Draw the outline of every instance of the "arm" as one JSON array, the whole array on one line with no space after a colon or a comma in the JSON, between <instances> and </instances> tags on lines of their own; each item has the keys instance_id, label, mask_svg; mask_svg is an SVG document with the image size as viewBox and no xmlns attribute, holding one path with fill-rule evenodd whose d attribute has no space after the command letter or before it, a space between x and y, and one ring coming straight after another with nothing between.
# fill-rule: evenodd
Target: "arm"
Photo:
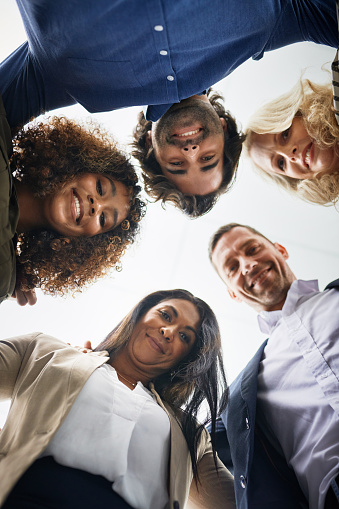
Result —
<instances>
[{"instance_id":1,"label":"arm","mask_svg":"<svg viewBox=\"0 0 339 509\"><path fill-rule=\"evenodd\" d=\"M0 400L11 399L14 388L22 363L24 357L28 347L36 337L37 333L12 338L0 341Z\"/></svg>"},{"instance_id":2,"label":"arm","mask_svg":"<svg viewBox=\"0 0 339 509\"><path fill-rule=\"evenodd\" d=\"M233 474L233 464L231 456L231 452L226 429L222 418L218 418L216 422L215 439L215 447L218 455L220 459L229 471ZM207 427L210 434L210 426Z\"/></svg>"},{"instance_id":3,"label":"arm","mask_svg":"<svg viewBox=\"0 0 339 509\"><path fill-rule=\"evenodd\" d=\"M234 484L233 477L218 457L217 460L217 471L214 462L212 448L209 436L208 438L206 447L202 456L198 463L198 472L200 483L197 488L195 481L193 480L190 488L189 501L187 507L189 509L220 509L221 507L225 509L236 509L234 490Z\"/></svg>"},{"instance_id":4,"label":"arm","mask_svg":"<svg viewBox=\"0 0 339 509\"><path fill-rule=\"evenodd\" d=\"M66 91L59 87L55 80L51 79L48 74L44 73L41 68L31 54L28 43L26 42L19 47L0 64L0 92L2 96L7 115L8 121L12 129L15 129L42 113L61 107L70 105L76 102Z\"/></svg>"}]
</instances>

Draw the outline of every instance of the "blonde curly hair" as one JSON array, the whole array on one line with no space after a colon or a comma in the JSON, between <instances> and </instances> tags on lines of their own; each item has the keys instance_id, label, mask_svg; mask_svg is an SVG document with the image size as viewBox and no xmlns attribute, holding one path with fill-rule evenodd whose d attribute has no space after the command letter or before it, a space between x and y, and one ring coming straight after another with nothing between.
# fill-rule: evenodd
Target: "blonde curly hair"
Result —
<instances>
[{"instance_id":1,"label":"blonde curly hair","mask_svg":"<svg viewBox=\"0 0 339 509\"><path fill-rule=\"evenodd\" d=\"M291 91L264 105L250 118L246 131L245 151L250 158L250 152L253 145L253 133L262 134L282 132L290 127L294 118L298 116L302 117L304 125L309 135L320 148L334 147L339 156L338 142L339 138L339 128L334 113L332 84L319 85L307 80L300 80ZM275 183L304 200L308 202L323 205L333 205L339 200L339 164L337 172L333 172L314 179L297 179L279 174L269 173L253 163L260 174L270 181Z\"/></svg>"}]
</instances>

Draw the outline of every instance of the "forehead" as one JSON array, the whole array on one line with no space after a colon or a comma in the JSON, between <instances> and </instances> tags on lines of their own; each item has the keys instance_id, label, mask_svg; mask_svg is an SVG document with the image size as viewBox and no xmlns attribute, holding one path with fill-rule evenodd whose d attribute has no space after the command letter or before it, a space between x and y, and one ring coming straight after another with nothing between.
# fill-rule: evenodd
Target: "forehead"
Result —
<instances>
[{"instance_id":1,"label":"forehead","mask_svg":"<svg viewBox=\"0 0 339 509\"><path fill-rule=\"evenodd\" d=\"M212 255L212 262L217 268L225 263L225 260L236 254L242 254L243 250L250 243L254 241L258 241L261 243L265 243L269 244L265 238L251 231L244 227L234 227L228 232L222 235L216 245Z\"/></svg>"},{"instance_id":2,"label":"forehead","mask_svg":"<svg viewBox=\"0 0 339 509\"><path fill-rule=\"evenodd\" d=\"M261 134L253 133L251 140L252 143L249 152L250 156L257 166L264 169L268 171L272 170L271 159L275 149L276 145L275 134Z\"/></svg>"}]
</instances>

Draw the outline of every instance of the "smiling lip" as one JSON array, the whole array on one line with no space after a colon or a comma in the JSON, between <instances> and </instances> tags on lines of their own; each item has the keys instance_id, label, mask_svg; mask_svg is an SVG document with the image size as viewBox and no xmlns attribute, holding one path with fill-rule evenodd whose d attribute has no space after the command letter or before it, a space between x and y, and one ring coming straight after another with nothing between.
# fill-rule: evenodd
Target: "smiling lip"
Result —
<instances>
[{"instance_id":1,"label":"smiling lip","mask_svg":"<svg viewBox=\"0 0 339 509\"><path fill-rule=\"evenodd\" d=\"M257 284L262 284L266 278L271 268L266 268L261 271L258 272L252 279L250 283L250 287L252 288Z\"/></svg>"},{"instance_id":2,"label":"smiling lip","mask_svg":"<svg viewBox=\"0 0 339 509\"><path fill-rule=\"evenodd\" d=\"M158 352L164 354L165 352L161 343L158 339L146 334L147 337L152 348Z\"/></svg>"},{"instance_id":3,"label":"smiling lip","mask_svg":"<svg viewBox=\"0 0 339 509\"><path fill-rule=\"evenodd\" d=\"M303 166L307 169L311 169L312 164L313 160L313 142L312 142L307 146L306 146L302 153L302 160Z\"/></svg>"},{"instance_id":4,"label":"smiling lip","mask_svg":"<svg viewBox=\"0 0 339 509\"><path fill-rule=\"evenodd\" d=\"M198 136L200 136L199 135L203 129L200 125L191 125L193 126L188 126L180 129L176 129L172 136L181 139L194 138Z\"/></svg>"},{"instance_id":5,"label":"smiling lip","mask_svg":"<svg viewBox=\"0 0 339 509\"><path fill-rule=\"evenodd\" d=\"M84 208L83 201L75 189L72 189L71 206L71 211L73 218L76 223L76 224L80 224L84 214Z\"/></svg>"}]
</instances>

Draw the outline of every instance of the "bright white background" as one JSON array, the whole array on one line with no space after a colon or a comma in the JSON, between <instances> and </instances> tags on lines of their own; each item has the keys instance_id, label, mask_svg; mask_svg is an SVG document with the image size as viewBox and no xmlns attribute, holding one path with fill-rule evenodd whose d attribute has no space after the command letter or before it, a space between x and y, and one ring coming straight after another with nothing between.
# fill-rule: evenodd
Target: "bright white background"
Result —
<instances>
[{"instance_id":1,"label":"bright white background","mask_svg":"<svg viewBox=\"0 0 339 509\"><path fill-rule=\"evenodd\" d=\"M151 291L181 287L189 290L209 303L217 315L222 331L224 357L229 383L252 357L264 338L257 328L256 315L251 309L230 300L225 288L210 265L207 253L208 240L220 225L233 221L252 225L271 239L284 245L290 253L290 264L298 278L319 278L321 288L339 275L339 214L335 208L309 205L290 196L262 180L252 170L248 161L242 160L239 167L237 182L229 194L223 196L212 212L197 220L189 220L169 205L164 211L159 204L149 204L139 240L123 258L123 271L101 280L77 297L57 298L45 296L38 290L38 305L21 309L15 302L5 301L0 307L0 339L34 331L42 331L79 346L89 339L95 346L130 309L138 300ZM249 116L263 103L288 90L300 76L302 69L306 69L306 76L319 82L329 80L329 75L320 68L334 58L335 49L308 43L301 43L269 53L259 62L248 61L213 88L223 93L227 107L244 128ZM15 0L0 0L0 60L4 58L26 39ZM139 108L130 108L94 116L111 131L122 147L127 150ZM80 105L57 111L75 119L90 116Z\"/></svg>"}]
</instances>

